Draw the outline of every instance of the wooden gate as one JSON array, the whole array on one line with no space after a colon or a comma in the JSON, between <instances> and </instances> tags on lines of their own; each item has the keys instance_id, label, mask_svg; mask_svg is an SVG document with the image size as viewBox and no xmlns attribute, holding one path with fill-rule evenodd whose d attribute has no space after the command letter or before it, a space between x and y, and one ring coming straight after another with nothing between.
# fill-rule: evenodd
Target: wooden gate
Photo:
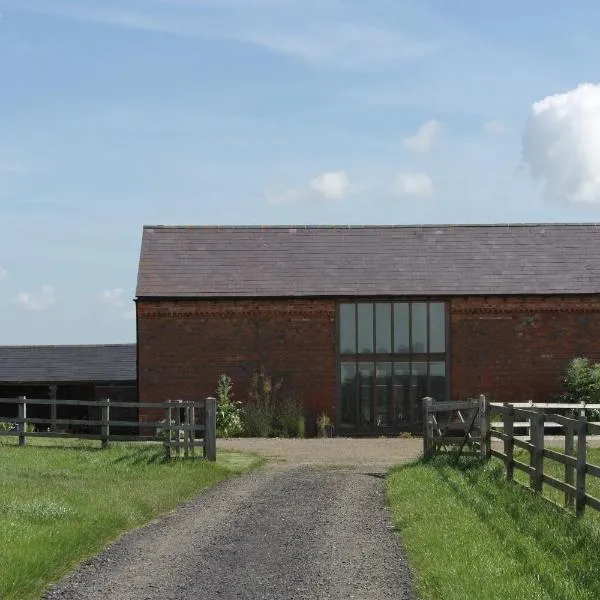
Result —
<instances>
[{"instance_id":1,"label":"wooden gate","mask_svg":"<svg viewBox=\"0 0 600 600\"><path fill-rule=\"evenodd\" d=\"M431 398L423 398L423 421L424 425L423 438L424 447L423 449L424 457L430 457L436 454L441 453L468 456L488 457L490 448L488 418L489 420L489 403L483 394L479 399L460 401L449 401L437 402Z\"/></svg>"}]
</instances>

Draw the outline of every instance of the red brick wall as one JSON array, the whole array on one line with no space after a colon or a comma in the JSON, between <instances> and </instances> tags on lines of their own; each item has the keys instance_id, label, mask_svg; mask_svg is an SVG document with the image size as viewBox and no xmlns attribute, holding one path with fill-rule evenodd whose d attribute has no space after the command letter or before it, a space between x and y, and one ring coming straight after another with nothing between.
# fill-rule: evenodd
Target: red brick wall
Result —
<instances>
[{"instance_id":1,"label":"red brick wall","mask_svg":"<svg viewBox=\"0 0 600 600\"><path fill-rule=\"evenodd\" d=\"M281 300L181 300L175 301L141 300L137 303L139 359L139 398L141 402L163 401L167 399L191 400L214 395L218 376L224 372L233 378L235 398L244 401L253 371L261 366L275 378L284 378L283 394L295 396L303 402L311 426L317 414L326 410L333 418L336 395L336 367L335 300ZM142 420L149 420L151 414L141 414Z\"/></svg>"},{"instance_id":2,"label":"red brick wall","mask_svg":"<svg viewBox=\"0 0 600 600\"><path fill-rule=\"evenodd\" d=\"M452 388L452 398L463 398L485 393L494 401L551 401L561 390L561 380L569 360L576 356L585 356L600 360L600 297L504 298L471 298L452 299L450 305L450 329Z\"/></svg>"}]
</instances>

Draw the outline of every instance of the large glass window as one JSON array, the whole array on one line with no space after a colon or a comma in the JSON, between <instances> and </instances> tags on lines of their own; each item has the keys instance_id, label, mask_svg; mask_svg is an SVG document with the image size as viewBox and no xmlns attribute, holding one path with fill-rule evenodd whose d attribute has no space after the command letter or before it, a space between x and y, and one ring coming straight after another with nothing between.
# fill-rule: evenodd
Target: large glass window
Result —
<instances>
[{"instance_id":1,"label":"large glass window","mask_svg":"<svg viewBox=\"0 0 600 600\"><path fill-rule=\"evenodd\" d=\"M372 429L395 427L411 427L419 425L422 419L422 397L431 396L438 400L446 399L448 386L446 368L446 304L442 302L414 301L366 301L341 303L339 313L340 391L340 420L342 426Z\"/></svg>"}]
</instances>

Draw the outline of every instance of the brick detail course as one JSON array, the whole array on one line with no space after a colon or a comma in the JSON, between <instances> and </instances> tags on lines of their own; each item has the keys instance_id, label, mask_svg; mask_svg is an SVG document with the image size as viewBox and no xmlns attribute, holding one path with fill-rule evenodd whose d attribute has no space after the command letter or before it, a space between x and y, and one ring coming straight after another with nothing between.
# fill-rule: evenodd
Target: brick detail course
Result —
<instances>
[{"instance_id":1,"label":"brick detail course","mask_svg":"<svg viewBox=\"0 0 600 600\"><path fill-rule=\"evenodd\" d=\"M218 376L224 372L233 378L235 398L243 403L253 372L262 366L273 378L283 378L283 393L297 398L304 404L310 427L320 412L326 411L333 417L335 408L336 386L336 366L335 301L282 299L272 300L141 300L137 302L139 358L139 398L141 402L159 402L168 399L190 400L214 395ZM148 420L149 415L140 414L141 420Z\"/></svg>"},{"instance_id":2,"label":"brick detail course","mask_svg":"<svg viewBox=\"0 0 600 600\"><path fill-rule=\"evenodd\" d=\"M562 390L561 381L569 361L575 356L585 356L600 361L600 296L579 297L564 297L457 298L450 301L450 329L452 398L472 397L484 392L494 401L506 402L539 401L552 401Z\"/></svg>"}]
</instances>

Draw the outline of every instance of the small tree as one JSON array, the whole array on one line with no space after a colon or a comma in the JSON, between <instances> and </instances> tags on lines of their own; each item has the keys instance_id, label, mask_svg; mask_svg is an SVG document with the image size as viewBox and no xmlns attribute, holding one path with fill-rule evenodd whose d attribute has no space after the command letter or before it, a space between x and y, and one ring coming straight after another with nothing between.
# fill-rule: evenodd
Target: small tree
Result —
<instances>
[{"instance_id":1,"label":"small tree","mask_svg":"<svg viewBox=\"0 0 600 600\"><path fill-rule=\"evenodd\" d=\"M231 378L227 374L223 374L219 377L216 391L217 401L217 409L216 416L218 437L232 437L240 435L243 430L241 402L234 402L232 389L233 385Z\"/></svg>"},{"instance_id":2,"label":"small tree","mask_svg":"<svg viewBox=\"0 0 600 600\"><path fill-rule=\"evenodd\" d=\"M591 363L588 358L579 357L572 360L569 365L564 380L566 392L563 397L568 402L577 402L600 403L600 363Z\"/></svg>"}]
</instances>

